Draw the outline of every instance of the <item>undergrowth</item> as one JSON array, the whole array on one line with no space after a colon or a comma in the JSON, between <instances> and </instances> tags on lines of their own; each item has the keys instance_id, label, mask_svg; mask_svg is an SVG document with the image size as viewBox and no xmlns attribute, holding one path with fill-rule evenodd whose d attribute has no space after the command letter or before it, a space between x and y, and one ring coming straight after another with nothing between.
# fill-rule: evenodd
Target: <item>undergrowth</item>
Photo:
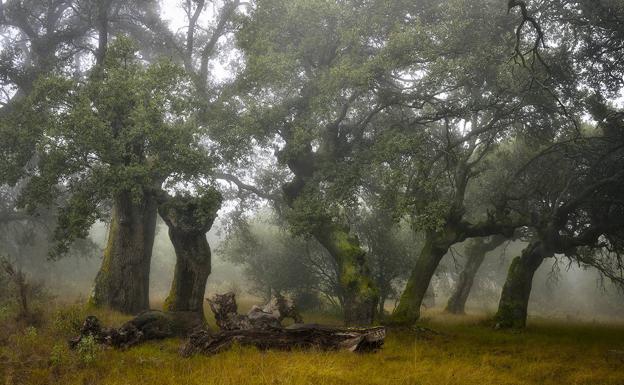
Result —
<instances>
[{"instance_id":1,"label":"undergrowth","mask_svg":"<svg viewBox=\"0 0 624 385\"><path fill-rule=\"evenodd\" d=\"M86 341L76 350L69 350L66 341L74 335L87 314L96 314L105 325L119 325L128 318L112 312L88 310L82 304L60 306L48 310L40 327L22 327L14 324L11 317L0 318L0 379L3 385L24 384L111 385L144 384L156 385L165 384L312 384L316 385L365 384L624 384L623 356L618 353L624 350L624 326L580 323L573 324L551 321L533 321L525 331L494 331L480 316L455 317L433 312L425 314L418 330L390 331L383 350L374 354L355 354L347 352L298 351L290 352L262 352L255 349L238 347L212 357L197 356L183 359L177 353L182 340L174 339L152 342L123 351L99 348L93 341ZM308 322L336 323L337 319L328 316L306 314ZM420 333L429 329L437 333Z\"/></svg>"}]
</instances>

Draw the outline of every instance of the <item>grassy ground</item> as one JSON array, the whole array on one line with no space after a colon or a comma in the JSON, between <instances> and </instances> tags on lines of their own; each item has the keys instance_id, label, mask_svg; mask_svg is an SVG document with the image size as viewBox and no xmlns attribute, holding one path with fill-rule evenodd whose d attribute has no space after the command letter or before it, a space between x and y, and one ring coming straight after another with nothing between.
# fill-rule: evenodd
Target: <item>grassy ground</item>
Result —
<instances>
[{"instance_id":1,"label":"grassy ground","mask_svg":"<svg viewBox=\"0 0 624 385\"><path fill-rule=\"evenodd\" d=\"M624 384L624 356L618 353L624 350L624 325L569 324L534 320L524 332L494 331L477 316L453 317L434 311L426 314L421 325L439 331L439 335L401 331L390 331L383 351L378 353L361 355L344 352L261 352L252 348L239 348L211 357L198 356L186 359L179 357L177 351L182 341L174 339L149 343L125 351L103 350L94 346L87 346L80 352L68 351L65 341L74 331L76 322L87 313L80 306L65 306L58 309L48 309L49 317L39 328L20 328L5 317L0 326L0 384L118 384L233 384L311 384L315 385L366 384ZM114 313L98 312L105 324L120 324L125 318ZM335 318L307 315L308 321L335 322Z\"/></svg>"}]
</instances>

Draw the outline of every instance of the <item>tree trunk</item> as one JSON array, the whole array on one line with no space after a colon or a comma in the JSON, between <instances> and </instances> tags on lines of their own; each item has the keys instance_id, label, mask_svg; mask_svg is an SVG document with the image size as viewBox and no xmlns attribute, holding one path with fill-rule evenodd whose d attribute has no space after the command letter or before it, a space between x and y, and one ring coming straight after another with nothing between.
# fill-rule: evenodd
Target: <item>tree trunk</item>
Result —
<instances>
[{"instance_id":1,"label":"tree trunk","mask_svg":"<svg viewBox=\"0 0 624 385\"><path fill-rule=\"evenodd\" d=\"M146 194L141 202L133 202L130 192L123 192L114 198L112 214L107 243L101 267L96 277L94 290L91 302L97 306L104 306L124 313L135 314L149 308L149 283L150 265L155 234L157 211L157 205L153 196Z\"/></svg>"},{"instance_id":2,"label":"tree trunk","mask_svg":"<svg viewBox=\"0 0 624 385\"><path fill-rule=\"evenodd\" d=\"M159 208L159 212L169 229L168 233L175 250L176 260L174 275L170 291L164 305L164 310L174 312L195 312L204 317L203 306L206 283L211 270L211 251L205 235L210 230L221 204L221 196L216 190L212 190L200 198L187 196L169 198Z\"/></svg>"},{"instance_id":3,"label":"tree trunk","mask_svg":"<svg viewBox=\"0 0 624 385\"><path fill-rule=\"evenodd\" d=\"M164 307L164 311L189 311L198 312L203 314L203 301L207 279L211 272L211 251L205 233L190 233L182 231L173 227L169 227L169 236L174 247L176 255L176 263L174 272L174 276L169 294L165 302Z\"/></svg>"},{"instance_id":4,"label":"tree trunk","mask_svg":"<svg viewBox=\"0 0 624 385\"><path fill-rule=\"evenodd\" d=\"M450 237L443 235L453 235L449 232L447 233L429 233L426 235L425 244L418 258L409 278L405 289L400 299L399 304L393 313L389 323L401 325L410 325L417 321L420 315L420 308L433 276L442 258L454 242Z\"/></svg>"},{"instance_id":5,"label":"tree trunk","mask_svg":"<svg viewBox=\"0 0 624 385\"><path fill-rule=\"evenodd\" d=\"M522 252L521 256L514 258L509 268L507 278L503 288L497 313L495 317L497 328L523 328L526 324L528 303L531 291L533 277L535 272L539 267L545 258L551 255L544 247L541 241L533 241Z\"/></svg>"},{"instance_id":6,"label":"tree trunk","mask_svg":"<svg viewBox=\"0 0 624 385\"><path fill-rule=\"evenodd\" d=\"M379 298L378 309L379 315L383 317L385 313L385 303L387 299L388 295L386 294L385 290L381 290L380 293Z\"/></svg>"},{"instance_id":7,"label":"tree trunk","mask_svg":"<svg viewBox=\"0 0 624 385\"><path fill-rule=\"evenodd\" d=\"M448 301L446 311L453 314L464 314L466 302L474 282L475 277L484 260L486 253L493 250L502 244L506 238L502 236L493 236L488 239L482 237L470 240L465 250L467 257L466 263L461 273L460 273L456 287Z\"/></svg>"},{"instance_id":8,"label":"tree trunk","mask_svg":"<svg viewBox=\"0 0 624 385\"><path fill-rule=\"evenodd\" d=\"M378 291L371 277L365 258L365 251L360 247L358 239L350 235L347 229L337 225L331 225L323 227L315 232L314 236L328 251L338 265L338 277L343 293L343 301L344 318L346 326L357 325L369 325L373 322L378 299Z\"/></svg>"},{"instance_id":9,"label":"tree trunk","mask_svg":"<svg viewBox=\"0 0 624 385\"><path fill-rule=\"evenodd\" d=\"M369 325L373 322L378 300L378 290L371 276L365 256L365 252L361 247L357 238L351 235L348 226L322 212L321 218L313 221L314 230L310 230L311 235L327 250L336 263L338 279L341 290L345 325ZM304 189L318 190L318 185L310 184L318 165L317 155L312 152L310 145L303 149L298 148L298 154L286 161L295 177L292 181L283 185L284 197L290 208L296 207L298 199L306 199ZM306 222L311 219L305 217Z\"/></svg>"}]
</instances>

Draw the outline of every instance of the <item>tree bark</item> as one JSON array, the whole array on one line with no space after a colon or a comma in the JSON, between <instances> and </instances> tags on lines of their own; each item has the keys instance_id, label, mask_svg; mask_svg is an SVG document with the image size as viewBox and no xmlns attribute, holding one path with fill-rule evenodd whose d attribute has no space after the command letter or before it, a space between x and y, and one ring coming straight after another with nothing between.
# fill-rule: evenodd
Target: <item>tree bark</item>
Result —
<instances>
[{"instance_id":1,"label":"tree bark","mask_svg":"<svg viewBox=\"0 0 624 385\"><path fill-rule=\"evenodd\" d=\"M150 265L155 234L157 211L157 203L153 196L146 194L140 202L134 202L130 192L123 192L114 198L112 214L107 243L101 267L96 277L94 290L91 300L94 305L107 307L127 314L136 314L149 308L149 281Z\"/></svg>"},{"instance_id":2,"label":"tree bark","mask_svg":"<svg viewBox=\"0 0 624 385\"><path fill-rule=\"evenodd\" d=\"M373 322L378 301L378 291L370 275L370 271L365 259L365 252L361 247L356 237L351 236L346 228L333 224L328 226L324 226L315 232L314 236L328 251L337 263L338 267L338 277L343 293L343 306L345 325L369 325Z\"/></svg>"},{"instance_id":3,"label":"tree bark","mask_svg":"<svg viewBox=\"0 0 624 385\"><path fill-rule=\"evenodd\" d=\"M495 317L497 328L523 328L526 324L528 304L532 286L532 282L534 274L545 258L551 256L552 252L548 252L541 241L533 241L522 252L521 256L514 258L509 268L507 278L503 288L497 313Z\"/></svg>"},{"instance_id":4,"label":"tree bark","mask_svg":"<svg viewBox=\"0 0 624 385\"><path fill-rule=\"evenodd\" d=\"M445 231L441 232L430 232L426 235L425 244L417 260L398 305L389 321L391 324L404 325L410 325L416 322L420 316L420 308L433 276L442 258L446 253L451 245L455 243L454 233L451 231Z\"/></svg>"},{"instance_id":5,"label":"tree bark","mask_svg":"<svg viewBox=\"0 0 624 385\"><path fill-rule=\"evenodd\" d=\"M203 306L206 283L211 270L211 251L205 235L211 228L221 204L221 196L216 190L213 190L201 197L195 197L185 196L168 198L159 208L159 213L169 228L168 232L176 254L176 262L174 276L169 294L164 305L164 310L174 312L195 312L204 317Z\"/></svg>"},{"instance_id":6,"label":"tree bark","mask_svg":"<svg viewBox=\"0 0 624 385\"><path fill-rule=\"evenodd\" d=\"M187 337L196 331L201 329L205 326L203 320L199 318L197 313L191 312L164 312L151 310L141 313L118 328L107 328L102 326L98 318L94 316L88 316L83 323L79 335L69 340L69 347L75 349L85 337L93 337L97 343L117 348L127 348L146 341L174 337Z\"/></svg>"},{"instance_id":7,"label":"tree bark","mask_svg":"<svg viewBox=\"0 0 624 385\"><path fill-rule=\"evenodd\" d=\"M209 354L214 354L230 348L234 343L255 346L261 349L273 349L286 350L302 348L315 348L325 350L333 350L344 349L357 352L374 351L382 347L385 337L385 328L381 327L369 328L341 328L329 327L316 324L304 324L293 303L279 294L262 307L253 306L247 315L238 314L235 293L229 292L224 294L216 294L208 301L221 331L217 333L212 333L207 330L197 332L190 336L187 342L181 349L181 354L186 357L196 353ZM285 328L280 324L284 318L293 318L295 324Z\"/></svg>"},{"instance_id":8,"label":"tree bark","mask_svg":"<svg viewBox=\"0 0 624 385\"><path fill-rule=\"evenodd\" d=\"M473 285L475 277L484 260L486 253L495 249L503 243L507 239L503 236L496 235L488 239L481 237L470 240L465 250L467 257L466 263L461 273L460 273L456 287L448 301L446 311L453 314L464 314L466 302Z\"/></svg>"},{"instance_id":9,"label":"tree bark","mask_svg":"<svg viewBox=\"0 0 624 385\"><path fill-rule=\"evenodd\" d=\"M385 337L385 327L361 328L341 328L327 327L314 324L297 324L287 328L228 330L213 334L207 331L201 331L192 335L182 348L180 354L187 357L199 353L209 355L218 353L228 349L235 343L246 346L254 346L263 350L271 349L284 350L298 349L345 350L356 352L372 352L380 349L383 345Z\"/></svg>"}]
</instances>

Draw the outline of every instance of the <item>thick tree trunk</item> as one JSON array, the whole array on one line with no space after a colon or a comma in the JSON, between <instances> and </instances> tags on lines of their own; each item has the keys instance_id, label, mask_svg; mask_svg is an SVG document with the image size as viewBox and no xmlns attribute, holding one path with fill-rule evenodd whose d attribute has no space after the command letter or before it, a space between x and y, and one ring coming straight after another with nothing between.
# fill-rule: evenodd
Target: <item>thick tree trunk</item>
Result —
<instances>
[{"instance_id":1,"label":"thick tree trunk","mask_svg":"<svg viewBox=\"0 0 624 385\"><path fill-rule=\"evenodd\" d=\"M193 197L187 196L170 198L159 207L159 212L169 229L168 233L176 254L176 262L174 276L169 294L165 302L164 310L174 312L196 312L203 318L203 306L206 283L211 270L211 251L205 235L210 230L221 204L221 196L215 190L201 197Z\"/></svg>"},{"instance_id":2,"label":"thick tree trunk","mask_svg":"<svg viewBox=\"0 0 624 385\"><path fill-rule=\"evenodd\" d=\"M176 256L176 264L171 289L164 306L164 311L191 311L203 313L203 301L207 279L211 272L211 251L205 233L189 233L170 227L169 230L169 235L175 250Z\"/></svg>"},{"instance_id":3,"label":"thick tree trunk","mask_svg":"<svg viewBox=\"0 0 624 385\"><path fill-rule=\"evenodd\" d=\"M486 253L493 250L502 244L506 238L502 236L493 236L489 238L477 238L470 240L465 250L467 258L465 266L459 276L457 284L447 304L446 311L453 314L464 314L466 302L474 282L475 277L484 260Z\"/></svg>"},{"instance_id":4,"label":"thick tree trunk","mask_svg":"<svg viewBox=\"0 0 624 385\"><path fill-rule=\"evenodd\" d=\"M395 310L390 320L390 324L406 325L410 325L417 321L420 315L420 308L433 276L442 258L454 242L451 238L453 238L451 232L447 233L428 233L425 240L425 244L418 258L409 278L405 289L400 299L399 304Z\"/></svg>"},{"instance_id":5,"label":"thick tree trunk","mask_svg":"<svg viewBox=\"0 0 624 385\"><path fill-rule=\"evenodd\" d=\"M365 252L361 247L357 239L349 234L348 230L338 225L330 225L322 228L313 234L316 238L328 251L337 263L338 267L338 277L343 293L343 302L344 318L346 326L357 325L369 325L373 322L378 301L378 291L371 277L365 258Z\"/></svg>"},{"instance_id":6,"label":"thick tree trunk","mask_svg":"<svg viewBox=\"0 0 624 385\"><path fill-rule=\"evenodd\" d=\"M529 301L534 273L539 267L545 258L553 254L548 252L540 241L533 241L522 252L521 256L514 258L509 268L507 278L503 288L497 313L495 317L497 328L523 328L526 324L528 303Z\"/></svg>"},{"instance_id":7,"label":"thick tree trunk","mask_svg":"<svg viewBox=\"0 0 624 385\"><path fill-rule=\"evenodd\" d=\"M115 197L113 204L112 214L107 243L101 267L96 277L94 290L91 302L97 306L103 306L126 313L135 314L149 308L149 283L150 265L154 240L157 214L157 205L154 197L148 195L140 202L133 202L130 192L124 192Z\"/></svg>"}]
</instances>

